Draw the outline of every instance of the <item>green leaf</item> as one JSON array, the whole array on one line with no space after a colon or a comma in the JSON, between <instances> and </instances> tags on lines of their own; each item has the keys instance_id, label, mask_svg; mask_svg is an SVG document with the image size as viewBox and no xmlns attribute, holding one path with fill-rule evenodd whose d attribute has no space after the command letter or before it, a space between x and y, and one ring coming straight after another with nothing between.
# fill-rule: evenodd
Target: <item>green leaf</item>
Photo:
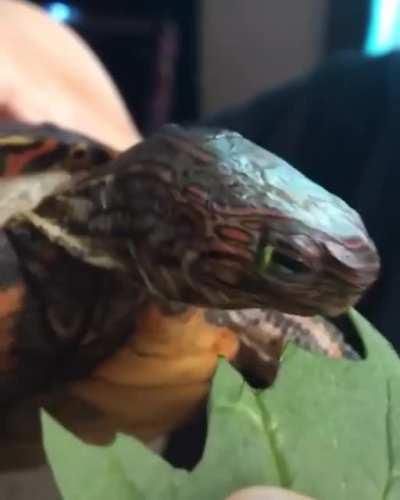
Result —
<instances>
[{"instance_id":1,"label":"green leaf","mask_svg":"<svg viewBox=\"0 0 400 500\"><path fill-rule=\"evenodd\" d=\"M130 437L119 435L111 445L105 446L96 446L85 444L60 425L43 410L42 415L42 423L44 431L44 444L48 460L52 466L54 475L61 492L66 500L109 500L113 498L120 500L137 500L148 499L150 490L155 498L173 498L174 484L175 478L179 483L179 477L187 474L183 471L175 471L166 462L146 448L138 441Z\"/></svg>"},{"instance_id":2,"label":"green leaf","mask_svg":"<svg viewBox=\"0 0 400 500\"><path fill-rule=\"evenodd\" d=\"M84 444L61 427L47 415L43 415L45 447L58 484L66 500L138 499L165 500L221 500L237 489L254 484L280 485L322 500L378 499L393 500L400 498L400 362L395 352L373 327L354 310L349 314L366 347L367 359L360 361L334 360L311 354L291 345L285 350L278 378L273 387L264 391L254 391L231 366L222 360L215 376L209 402L209 426L206 447L202 460L192 473L174 469L134 439L120 435L111 446L97 447Z\"/></svg>"},{"instance_id":3,"label":"green leaf","mask_svg":"<svg viewBox=\"0 0 400 500\"><path fill-rule=\"evenodd\" d=\"M270 389L259 395L259 399L275 430L274 434L275 446L283 461L281 484L293 490L306 493L319 499L375 499L384 498L392 488L400 499L399 485L394 483L400 450L394 451L395 444L400 442L400 426L395 417L400 408L400 392L393 391L393 385L400 384L400 363L394 352L383 338L362 318L353 311L351 317L366 346L368 359L358 362L329 360L289 346L284 356L284 362L276 384Z\"/></svg>"},{"instance_id":4,"label":"green leaf","mask_svg":"<svg viewBox=\"0 0 400 500\"><path fill-rule=\"evenodd\" d=\"M239 488L256 484L279 484L278 464L268 438L269 429L264 420L255 392L245 383L240 375L225 361L221 361L220 366L215 378L209 404L210 410L208 436L204 455L200 463L181 485L175 498L181 500L196 500L201 499L220 500Z\"/></svg>"}]
</instances>

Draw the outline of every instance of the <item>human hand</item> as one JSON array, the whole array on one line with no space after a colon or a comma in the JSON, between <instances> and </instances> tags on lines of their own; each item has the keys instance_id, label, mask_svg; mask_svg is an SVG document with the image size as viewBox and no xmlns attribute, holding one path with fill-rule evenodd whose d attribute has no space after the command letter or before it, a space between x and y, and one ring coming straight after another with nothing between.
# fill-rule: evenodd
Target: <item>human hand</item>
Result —
<instances>
[{"instance_id":1,"label":"human hand","mask_svg":"<svg viewBox=\"0 0 400 500\"><path fill-rule=\"evenodd\" d=\"M311 497L307 497L290 491L279 488L271 487L265 487L257 486L255 487L247 488L234 493L225 500L312 500Z\"/></svg>"},{"instance_id":2,"label":"human hand","mask_svg":"<svg viewBox=\"0 0 400 500\"><path fill-rule=\"evenodd\" d=\"M15 119L30 123L49 121L61 126L82 132L117 149L124 149L140 140L140 135L129 114L111 78L96 56L80 37L70 28L54 21L39 8L31 4L14 0L0 0L0 119Z\"/></svg>"}]
</instances>

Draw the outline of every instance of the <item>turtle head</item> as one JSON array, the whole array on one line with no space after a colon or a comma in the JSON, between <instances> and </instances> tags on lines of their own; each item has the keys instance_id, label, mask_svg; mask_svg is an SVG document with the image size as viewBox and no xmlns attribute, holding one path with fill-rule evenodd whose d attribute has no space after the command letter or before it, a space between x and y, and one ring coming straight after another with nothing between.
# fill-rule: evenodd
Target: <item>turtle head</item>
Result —
<instances>
[{"instance_id":1,"label":"turtle head","mask_svg":"<svg viewBox=\"0 0 400 500\"><path fill-rule=\"evenodd\" d=\"M175 284L175 289L182 290L179 299L225 308L270 307L289 313L310 315L319 313L337 315L356 303L365 291L376 279L380 266L378 254L358 214L344 202L307 178L284 161L234 132L224 130L194 129L166 126L136 150L136 162L148 164L148 174L157 172L165 190L164 200L159 206L156 224L146 246L147 256L154 255L155 281ZM174 264L179 271L167 272L169 264ZM148 194L148 199L157 200L157 196ZM163 278L162 268L169 279Z\"/></svg>"},{"instance_id":2,"label":"turtle head","mask_svg":"<svg viewBox=\"0 0 400 500\"><path fill-rule=\"evenodd\" d=\"M336 315L355 303L376 278L379 268L379 259L375 248L358 214L345 203L308 179L281 159L233 132L207 129L187 129L175 126L166 126L142 143L121 155L117 160L96 174L74 185L66 197L75 210L69 210L62 223L82 234L117 240L129 249L132 265L138 270L149 290L171 300L223 308L271 307L288 313L310 315L321 313Z\"/></svg>"}]
</instances>

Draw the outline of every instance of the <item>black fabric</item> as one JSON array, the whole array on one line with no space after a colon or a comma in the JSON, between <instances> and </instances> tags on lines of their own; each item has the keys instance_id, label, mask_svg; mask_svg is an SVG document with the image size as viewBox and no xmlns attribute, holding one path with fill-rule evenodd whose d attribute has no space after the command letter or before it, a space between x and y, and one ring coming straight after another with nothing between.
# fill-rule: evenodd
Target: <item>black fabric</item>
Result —
<instances>
[{"instance_id":1,"label":"black fabric","mask_svg":"<svg viewBox=\"0 0 400 500\"><path fill-rule=\"evenodd\" d=\"M359 305L359 310L400 350L399 316L400 306L400 209L400 53L396 52L383 57L370 58L357 53L345 53L329 60L306 78L289 84L283 88L263 94L244 106L206 118L202 123L234 129L255 142L284 158L309 177L338 195L359 211L381 255L383 266L380 279Z\"/></svg>"}]
</instances>

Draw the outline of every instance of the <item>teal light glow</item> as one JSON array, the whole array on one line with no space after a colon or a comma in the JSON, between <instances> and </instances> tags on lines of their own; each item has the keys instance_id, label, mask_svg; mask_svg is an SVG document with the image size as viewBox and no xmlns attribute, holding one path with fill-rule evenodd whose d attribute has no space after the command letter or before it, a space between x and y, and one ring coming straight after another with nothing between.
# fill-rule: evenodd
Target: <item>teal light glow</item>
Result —
<instances>
[{"instance_id":1,"label":"teal light glow","mask_svg":"<svg viewBox=\"0 0 400 500\"><path fill-rule=\"evenodd\" d=\"M380 55L400 47L400 0L372 0L372 6L371 19L365 49L368 55Z\"/></svg>"},{"instance_id":2,"label":"teal light glow","mask_svg":"<svg viewBox=\"0 0 400 500\"><path fill-rule=\"evenodd\" d=\"M70 6L64 3L60 2L53 2L55 3L50 3L47 7L48 12L50 16L54 19L59 22L68 22L70 19L72 14L72 10Z\"/></svg>"}]
</instances>

